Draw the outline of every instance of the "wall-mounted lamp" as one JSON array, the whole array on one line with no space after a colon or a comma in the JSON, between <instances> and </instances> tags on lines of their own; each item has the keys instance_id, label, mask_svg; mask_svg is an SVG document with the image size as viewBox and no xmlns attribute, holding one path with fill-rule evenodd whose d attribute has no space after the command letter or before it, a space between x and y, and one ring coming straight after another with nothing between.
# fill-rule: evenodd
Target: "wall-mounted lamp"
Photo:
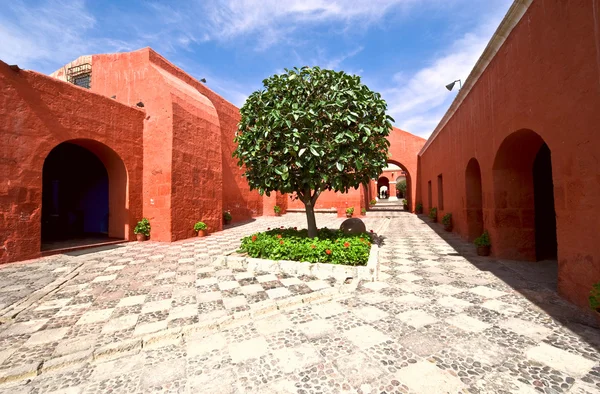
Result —
<instances>
[{"instance_id":1,"label":"wall-mounted lamp","mask_svg":"<svg viewBox=\"0 0 600 394\"><path fill-rule=\"evenodd\" d=\"M450 91L452 90L455 85L456 82L459 82L459 90L462 89L462 82L459 78L459 80L456 80L451 83L447 85L446 84L446 88Z\"/></svg>"}]
</instances>

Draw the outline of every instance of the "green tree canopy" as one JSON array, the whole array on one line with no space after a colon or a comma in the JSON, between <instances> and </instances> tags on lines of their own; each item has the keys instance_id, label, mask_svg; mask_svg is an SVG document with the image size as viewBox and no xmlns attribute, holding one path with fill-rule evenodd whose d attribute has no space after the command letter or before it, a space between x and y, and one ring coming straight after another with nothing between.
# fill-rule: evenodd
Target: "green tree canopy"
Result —
<instances>
[{"instance_id":1,"label":"green tree canopy","mask_svg":"<svg viewBox=\"0 0 600 394\"><path fill-rule=\"evenodd\" d=\"M314 214L315 203L323 190L346 192L351 188L356 188L379 175L387 163L389 143L386 138L391 131L393 119L386 114L387 105L380 94L372 91L360 81L360 77L315 67L287 70L285 74L271 76L263 81L264 88L251 94L241 109L241 117L235 139L237 147L233 154L240 166L245 166L245 175L251 189L257 189L261 194L276 191L283 193L294 193L305 204L310 237L316 235L316 224Z\"/></svg>"}]
</instances>

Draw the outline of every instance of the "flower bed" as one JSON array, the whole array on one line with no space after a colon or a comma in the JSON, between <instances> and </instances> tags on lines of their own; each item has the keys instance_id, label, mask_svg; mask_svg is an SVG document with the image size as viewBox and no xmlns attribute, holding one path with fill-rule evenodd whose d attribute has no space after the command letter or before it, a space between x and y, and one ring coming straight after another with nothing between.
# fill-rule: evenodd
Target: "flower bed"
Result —
<instances>
[{"instance_id":1,"label":"flower bed","mask_svg":"<svg viewBox=\"0 0 600 394\"><path fill-rule=\"evenodd\" d=\"M324 263L357 266L363 266L367 265L371 248L371 237L369 233L355 234L347 234L339 230L332 230L324 228L319 230L316 238L308 238L308 230L298 230L294 228L272 229L243 238L239 253L246 253L249 257L273 260L286 260L316 263Z\"/></svg>"}]
</instances>

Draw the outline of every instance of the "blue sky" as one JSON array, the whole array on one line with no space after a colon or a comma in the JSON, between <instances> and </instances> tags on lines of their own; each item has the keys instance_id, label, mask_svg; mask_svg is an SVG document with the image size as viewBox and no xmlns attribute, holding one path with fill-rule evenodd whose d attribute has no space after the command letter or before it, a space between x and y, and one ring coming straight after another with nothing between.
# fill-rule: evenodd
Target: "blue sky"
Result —
<instances>
[{"instance_id":1,"label":"blue sky","mask_svg":"<svg viewBox=\"0 0 600 394\"><path fill-rule=\"evenodd\" d=\"M460 78L464 81L511 4L512 0L221 0L153 1L13 0L4 4L0 17L0 59L10 64L17 64L24 68L49 73L81 55L133 50L149 46L198 79L206 77L209 87L240 107L248 95L261 87L263 78L295 66L318 65L359 75L370 88L380 92L387 101L390 115L396 119L396 126L423 137L429 136L456 95L456 91L448 92L443 85Z\"/></svg>"}]
</instances>

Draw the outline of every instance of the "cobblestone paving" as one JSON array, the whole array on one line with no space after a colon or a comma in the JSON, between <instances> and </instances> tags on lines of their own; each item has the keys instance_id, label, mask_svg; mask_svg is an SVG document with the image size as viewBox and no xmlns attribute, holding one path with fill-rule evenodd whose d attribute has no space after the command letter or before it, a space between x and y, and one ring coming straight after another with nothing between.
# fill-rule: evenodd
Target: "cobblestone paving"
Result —
<instances>
[{"instance_id":1,"label":"cobblestone paving","mask_svg":"<svg viewBox=\"0 0 600 394\"><path fill-rule=\"evenodd\" d=\"M13 278L27 284L27 271L39 277L43 272L54 273L39 289L75 268L76 275L57 289L17 314L11 323L0 326L0 381L10 375L17 380L0 384L0 393L151 393L532 393L600 393L600 332L588 316L558 297L547 280L532 280L531 266L476 257L451 235L438 233L418 217L406 214L391 218L366 218L368 228L383 228L380 255L380 282L361 282L352 293L329 298L307 298L301 304L280 304L265 315L244 315L256 306L318 293L333 286L329 281L305 277L284 277L268 273L233 272L218 265L218 256L237 247L240 236L274 225L303 226L303 215L266 218L201 239L173 244L133 243L118 248L77 257L60 256L35 262L31 270L26 263L0 268L0 290L11 286ZM193 327L204 322L240 315L245 318L195 331L177 332L177 327ZM341 219L319 216L319 225L338 226ZM136 340L154 335L157 342Z\"/></svg>"}]
</instances>

